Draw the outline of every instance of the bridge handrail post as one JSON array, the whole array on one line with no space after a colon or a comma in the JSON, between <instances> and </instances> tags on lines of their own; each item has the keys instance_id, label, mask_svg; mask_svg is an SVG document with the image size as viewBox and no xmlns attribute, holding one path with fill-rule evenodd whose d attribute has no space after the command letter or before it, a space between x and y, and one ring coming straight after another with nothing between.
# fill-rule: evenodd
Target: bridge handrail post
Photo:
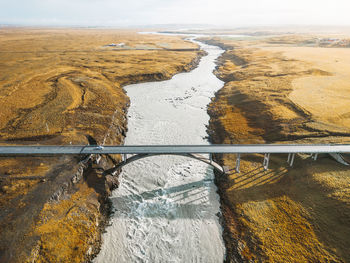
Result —
<instances>
[{"instance_id":1,"label":"bridge handrail post","mask_svg":"<svg viewBox=\"0 0 350 263\"><path fill-rule=\"evenodd\" d=\"M237 154L237 156L235 170L237 173L240 173L240 160L241 154L239 154L241 153Z\"/></svg>"},{"instance_id":2,"label":"bridge handrail post","mask_svg":"<svg viewBox=\"0 0 350 263\"><path fill-rule=\"evenodd\" d=\"M265 171L268 170L269 161L270 157L270 153L265 153L264 157L263 166Z\"/></svg>"}]
</instances>

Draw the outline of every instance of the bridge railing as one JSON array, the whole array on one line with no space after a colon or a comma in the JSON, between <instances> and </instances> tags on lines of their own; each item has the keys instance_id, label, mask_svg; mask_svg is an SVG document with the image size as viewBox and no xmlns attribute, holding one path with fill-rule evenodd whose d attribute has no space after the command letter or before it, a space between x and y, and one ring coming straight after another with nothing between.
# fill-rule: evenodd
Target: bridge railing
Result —
<instances>
[{"instance_id":1,"label":"bridge railing","mask_svg":"<svg viewBox=\"0 0 350 263\"><path fill-rule=\"evenodd\" d=\"M240 162L242 154L264 154L263 165L264 169L268 169L269 162L271 154L283 153L288 154L287 163L292 166L295 158L295 154L302 153L312 154L312 158L316 161L318 154L327 153L332 155L336 159L344 164L348 164L343 160L334 155L345 153L350 153L350 144L253 144L245 145L239 144L221 145L213 144L211 145L125 145L111 146L89 145L68 145L44 146L40 145L36 146L26 146L12 145L0 146L0 156L33 156L37 155L41 156L64 155L85 155L96 154L100 155L109 154L123 154L127 160L126 154L139 155L143 154L154 155L164 155L168 154L172 155L199 154L209 154L209 159L212 163L211 154L237 154L235 171L240 172Z\"/></svg>"},{"instance_id":2,"label":"bridge railing","mask_svg":"<svg viewBox=\"0 0 350 263\"><path fill-rule=\"evenodd\" d=\"M85 146L73 145L68 145L44 146L40 145L28 146L14 146L8 145L4 146L0 146L0 155L51 155L74 154L134 154L151 153L155 154L160 153L166 154L187 153L197 153L201 154L218 153L233 153L237 154L250 153L330 153L350 153L350 144L260 144L238 145L234 144L226 145L221 145L213 144L211 145L129 145L107 146L89 145Z\"/></svg>"}]
</instances>

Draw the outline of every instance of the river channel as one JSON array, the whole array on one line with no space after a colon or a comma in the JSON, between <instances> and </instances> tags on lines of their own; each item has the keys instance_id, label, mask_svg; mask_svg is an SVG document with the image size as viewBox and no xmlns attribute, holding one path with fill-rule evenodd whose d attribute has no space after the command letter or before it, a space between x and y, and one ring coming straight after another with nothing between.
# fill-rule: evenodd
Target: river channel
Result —
<instances>
[{"instance_id":1,"label":"river channel","mask_svg":"<svg viewBox=\"0 0 350 263\"><path fill-rule=\"evenodd\" d=\"M213 169L200 161L184 157L174 156L157 156L139 160L125 166L120 176L120 187L113 192L111 199L114 211L110 223L102 237L103 241L101 251L93 262L223 262L225 255L225 248L222 236L222 228L219 222L220 204L214 181ZM144 83L126 86L127 95L130 97L131 103L128 113L128 131L126 136L125 145L189 144L208 144L206 129L209 119L207 112L207 106L216 91L222 87L223 83L213 73L215 66L215 60L224 52L221 48L193 41L209 54L202 58L197 68L187 73L181 73L166 81Z\"/></svg>"}]
</instances>

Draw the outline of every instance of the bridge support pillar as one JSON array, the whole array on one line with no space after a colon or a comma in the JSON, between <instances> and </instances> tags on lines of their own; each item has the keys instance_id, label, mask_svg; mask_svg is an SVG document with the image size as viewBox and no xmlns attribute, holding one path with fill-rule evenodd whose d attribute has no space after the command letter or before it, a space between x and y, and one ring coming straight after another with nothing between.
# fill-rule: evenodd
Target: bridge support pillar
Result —
<instances>
[{"instance_id":1,"label":"bridge support pillar","mask_svg":"<svg viewBox=\"0 0 350 263\"><path fill-rule=\"evenodd\" d=\"M315 162L317 160L318 154L316 153L314 154L312 154L312 158Z\"/></svg>"},{"instance_id":2,"label":"bridge support pillar","mask_svg":"<svg viewBox=\"0 0 350 263\"><path fill-rule=\"evenodd\" d=\"M240 173L240 159L241 155L239 154L237 154L237 156L235 170L237 173Z\"/></svg>"},{"instance_id":3,"label":"bridge support pillar","mask_svg":"<svg viewBox=\"0 0 350 263\"><path fill-rule=\"evenodd\" d=\"M101 155L98 154L98 156L97 154L95 160L96 164L100 164L99 163L101 159Z\"/></svg>"},{"instance_id":4,"label":"bridge support pillar","mask_svg":"<svg viewBox=\"0 0 350 263\"><path fill-rule=\"evenodd\" d=\"M288 156L287 162L291 168L293 166L295 155L295 153L289 153Z\"/></svg>"},{"instance_id":5,"label":"bridge support pillar","mask_svg":"<svg viewBox=\"0 0 350 263\"><path fill-rule=\"evenodd\" d=\"M264 155L263 167L265 171L268 170L269 161L270 157L270 153L268 153Z\"/></svg>"}]
</instances>

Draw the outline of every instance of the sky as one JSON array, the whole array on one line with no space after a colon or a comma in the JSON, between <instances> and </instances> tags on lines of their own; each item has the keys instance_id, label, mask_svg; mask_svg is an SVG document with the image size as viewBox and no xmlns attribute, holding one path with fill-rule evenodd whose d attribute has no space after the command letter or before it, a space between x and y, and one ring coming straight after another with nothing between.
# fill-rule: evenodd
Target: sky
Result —
<instances>
[{"instance_id":1,"label":"sky","mask_svg":"<svg viewBox=\"0 0 350 263\"><path fill-rule=\"evenodd\" d=\"M0 0L0 24L35 25L74 26L132 26L166 24L201 24L223 26L245 26L298 25L350 25L350 0L227 0L123 0L4 0Z\"/></svg>"}]
</instances>

